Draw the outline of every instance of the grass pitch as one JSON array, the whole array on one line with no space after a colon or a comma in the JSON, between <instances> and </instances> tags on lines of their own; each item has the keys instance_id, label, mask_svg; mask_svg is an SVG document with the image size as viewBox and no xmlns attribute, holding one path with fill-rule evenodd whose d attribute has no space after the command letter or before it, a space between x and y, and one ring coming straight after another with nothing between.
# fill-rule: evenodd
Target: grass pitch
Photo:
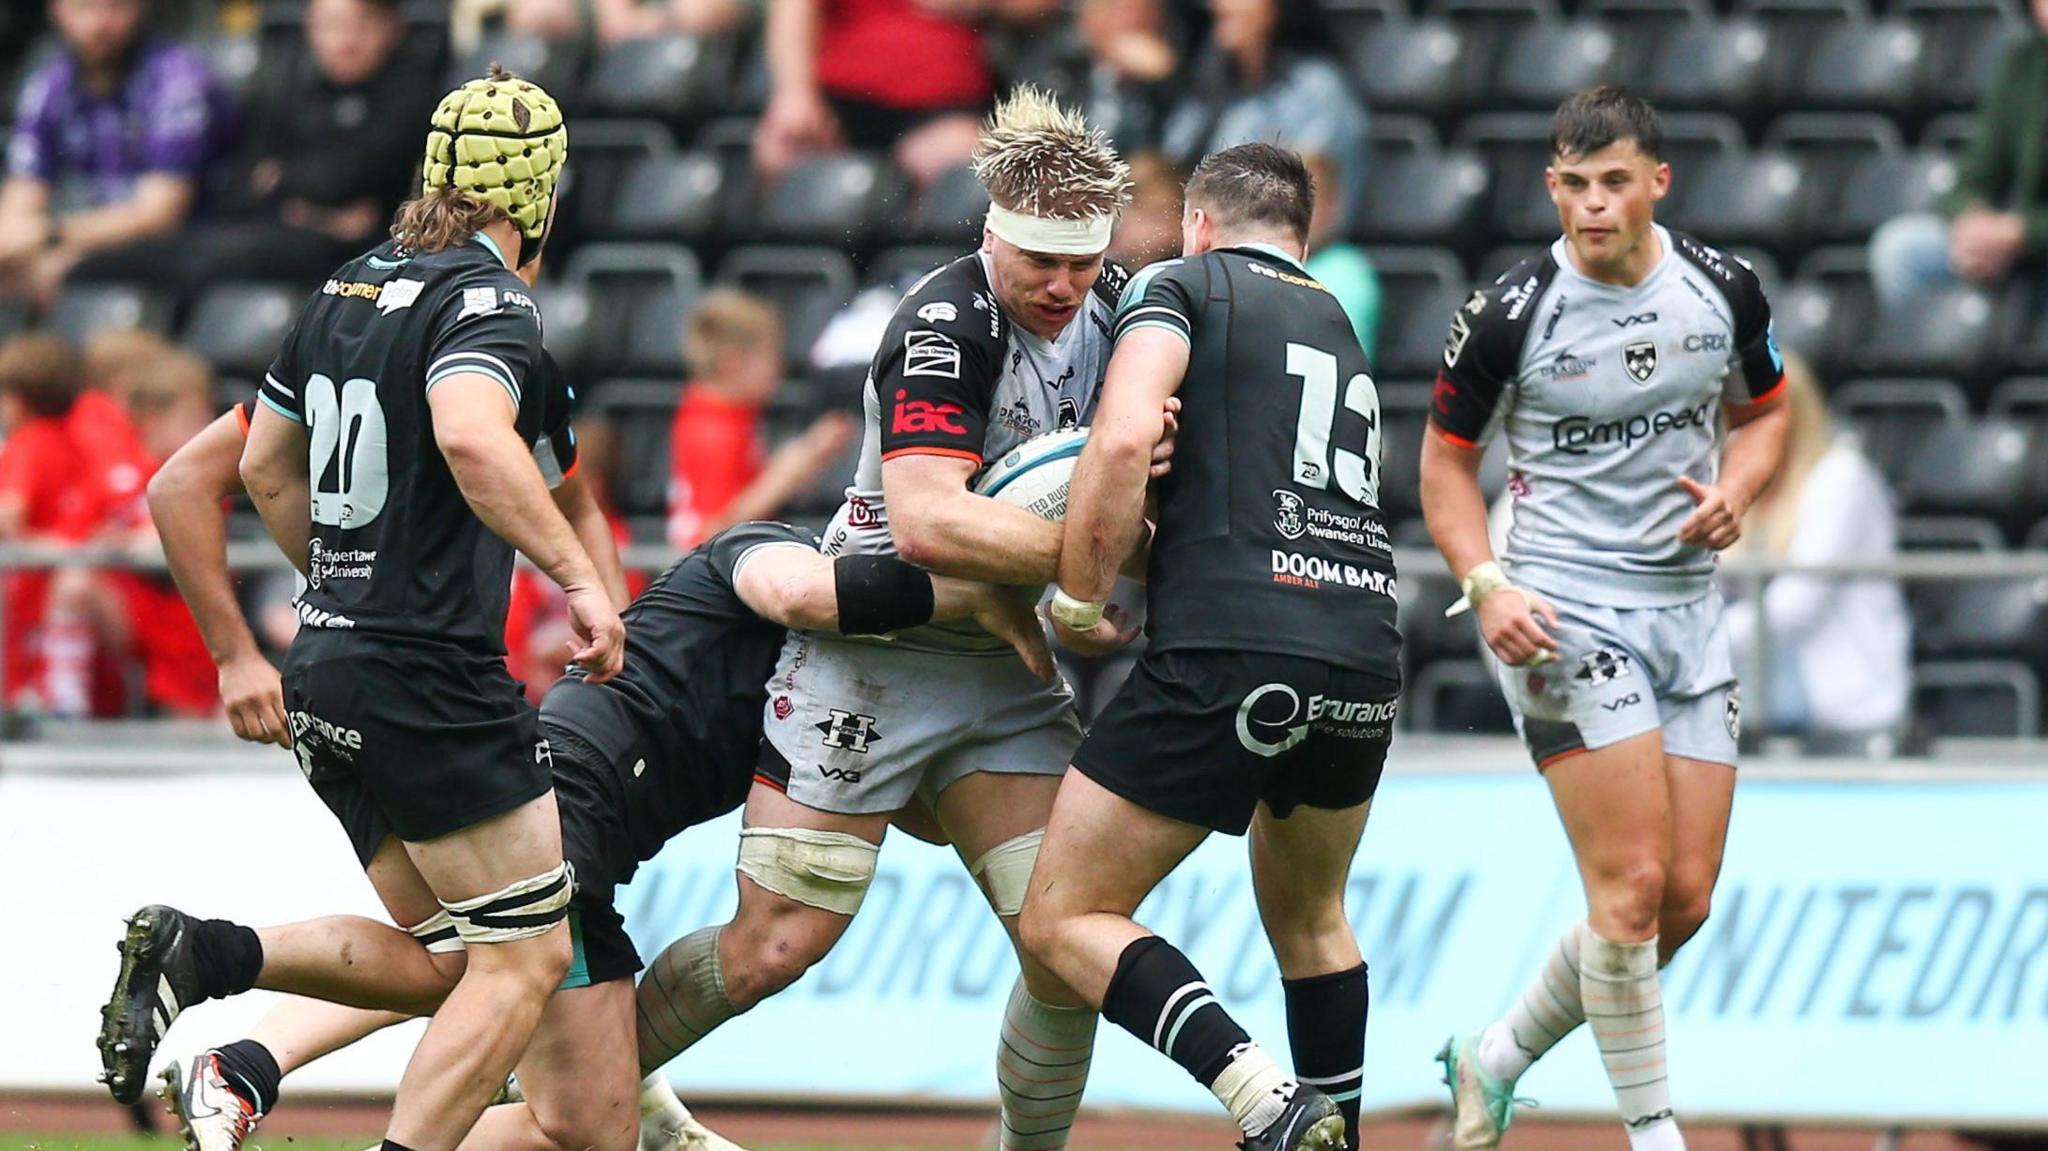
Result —
<instances>
[{"instance_id":1,"label":"grass pitch","mask_svg":"<svg viewBox=\"0 0 2048 1151\"><path fill-rule=\"evenodd\" d=\"M183 1143L174 1135L140 1136L117 1136L41 1135L0 1132L0 1151L182 1151ZM379 1141L376 1135L350 1140L310 1139L258 1134L247 1145L253 1151L362 1151ZM850 1151L846 1149L818 1145L767 1145L759 1151ZM886 1148L863 1147L858 1151L890 1151ZM930 1148L920 1148L915 1151L934 1151Z\"/></svg>"}]
</instances>

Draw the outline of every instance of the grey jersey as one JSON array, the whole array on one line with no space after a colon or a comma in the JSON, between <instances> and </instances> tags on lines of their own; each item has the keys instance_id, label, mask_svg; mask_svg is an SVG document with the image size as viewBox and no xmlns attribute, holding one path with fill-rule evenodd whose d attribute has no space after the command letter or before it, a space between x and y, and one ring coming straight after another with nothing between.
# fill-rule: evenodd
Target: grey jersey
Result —
<instances>
[{"instance_id":1,"label":"grey jersey","mask_svg":"<svg viewBox=\"0 0 2048 1151\"><path fill-rule=\"evenodd\" d=\"M971 460L978 470L1034 436L1089 424L1113 346L1109 335L1116 302L1128 277L1121 268L1109 264L1057 339L1045 341L1010 322L996 302L984 256L967 255L918 282L897 307L868 373L864 399L865 428L861 453L846 498L825 531L823 549L829 555L895 554L882 482L882 463L903 455L934 454ZM1006 646L970 623L931 625L894 634L899 646L935 650L1006 650Z\"/></svg>"},{"instance_id":2,"label":"grey jersey","mask_svg":"<svg viewBox=\"0 0 2048 1151\"><path fill-rule=\"evenodd\" d=\"M1753 272L1736 258L1659 226L1665 256L1644 280L1629 288L1595 282L1572 268L1562 238L1474 295L1453 318L1432 400L1431 423L1449 441L1470 447L1506 429L1514 514L1504 559L1530 585L1613 607L1654 607L1690 602L1708 593L1714 560L1709 549L1679 543L1677 531L1696 505L1676 481L1683 475L1711 485L1718 473L1721 405L1763 403L1784 384L1766 299Z\"/></svg>"}]
</instances>

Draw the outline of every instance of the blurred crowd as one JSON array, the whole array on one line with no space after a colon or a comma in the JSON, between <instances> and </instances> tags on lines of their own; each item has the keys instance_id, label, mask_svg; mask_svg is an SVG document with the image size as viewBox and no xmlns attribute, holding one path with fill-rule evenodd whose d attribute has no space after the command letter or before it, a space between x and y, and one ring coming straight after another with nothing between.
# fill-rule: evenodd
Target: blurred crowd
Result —
<instances>
[{"instance_id":1,"label":"blurred crowd","mask_svg":"<svg viewBox=\"0 0 2048 1151\"><path fill-rule=\"evenodd\" d=\"M0 540L150 547L144 484L170 452L237 396L218 393L209 365L158 336L117 328L55 336L52 321L67 284L144 284L181 308L222 280L259 280L311 289L339 263L379 240L413 180L424 119L465 53L494 36L538 37L585 61L623 43L660 37L719 37L756 56L762 88L745 151L755 179L767 188L808 158L853 148L887 155L913 189L928 189L967 163L981 116L1003 88L1028 79L1079 105L1131 160L1138 191L1110 254L1133 267L1178 254L1181 179L1203 153L1239 142L1277 139L1305 153L1318 183L1309 270L1341 301L1369 352L1381 337L1383 288L1371 254L1352 240L1375 163L1371 114L1321 0L460 0L441 6L390 0L305 0L283 24L258 0L53 0L13 5L0 21L0 67L15 74L4 184L0 184L0 301L28 330L0 347ZM776 304L730 287L699 295L674 334L688 378L675 381L663 540L680 551L736 520L775 515L843 467L859 430L843 403L770 429L784 378L864 363L912 269L840 309L811 346L794 346ZM207 655L167 579L81 566L5 575L6 692L10 708L67 716L207 712L215 706ZM2030 0L2042 33L2017 42L1990 87L1954 190L1933 213L1899 218L1871 240L1871 277L1879 292L1904 298L1930 284L2041 276L2048 233L2048 0ZM1770 712L1789 729L1893 730L1906 719L1907 606L1890 580L1852 587L1782 579L1736 615L1740 640L1771 634ZM1889 554L1897 545L1887 479L1828 418L1822 387L1800 383L1800 430L1788 476L1756 511L1746 551L1803 560ZM539 690L552 675L561 636L544 581L522 579L510 638L513 663ZM587 469L603 498L624 482L615 441L634 431L582 420ZM256 581L247 592L265 642L281 646L292 629L289 583ZM257 44L253 64L220 47Z\"/></svg>"}]
</instances>

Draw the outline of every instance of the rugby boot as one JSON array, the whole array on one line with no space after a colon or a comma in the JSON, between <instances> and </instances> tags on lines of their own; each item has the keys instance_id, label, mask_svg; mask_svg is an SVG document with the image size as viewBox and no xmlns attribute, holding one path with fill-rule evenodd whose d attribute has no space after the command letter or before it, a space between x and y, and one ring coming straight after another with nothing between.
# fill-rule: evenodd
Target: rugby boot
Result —
<instances>
[{"instance_id":1,"label":"rugby boot","mask_svg":"<svg viewBox=\"0 0 2048 1151\"><path fill-rule=\"evenodd\" d=\"M1512 1082L1502 1080L1488 1073L1478 1058L1478 1035L1468 1034L1448 1039L1436 1057L1444 1069L1444 1082L1450 1089L1452 1100L1450 1143L1451 1151L1493 1151L1510 1125L1516 1100Z\"/></svg>"},{"instance_id":2,"label":"rugby boot","mask_svg":"<svg viewBox=\"0 0 2048 1151\"><path fill-rule=\"evenodd\" d=\"M223 1073L216 1052L206 1051L185 1063L173 1062L161 1073L166 1083L160 1092L177 1120L187 1151L239 1151L264 1116L253 1103L234 1090Z\"/></svg>"},{"instance_id":3,"label":"rugby boot","mask_svg":"<svg viewBox=\"0 0 2048 1151\"><path fill-rule=\"evenodd\" d=\"M131 1105L143 1095L148 1068L159 1041L181 1011L202 999L191 941L191 919L183 913L163 905L149 905L130 917L118 948L122 958L113 993L101 1012L103 1021L98 1043L104 1067L99 1080L107 1085L117 1102Z\"/></svg>"},{"instance_id":4,"label":"rugby boot","mask_svg":"<svg viewBox=\"0 0 2048 1151\"><path fill-rule=\"evenodd\" d=\"M676 1095L672 1087L659 1071L642 1079L639 1096L641 1118L638 1151L745 1151L740 1146L715 1133L698 1121Z\"/></svg>"},{"instance_id":5,"label":"rugby boot","mask_svg":"<svg viewBox=\"0 0 2048 1151\"><path fill-rule=\"evenodd\" d=\"M1295 1085L1280 1116L1258 1133L1249 1135L1238 1146L1244 1151L1343 1151L1345 1144L1345 1121L1336 1103L1312 1086Z\"/></svg>"}]
</instances>

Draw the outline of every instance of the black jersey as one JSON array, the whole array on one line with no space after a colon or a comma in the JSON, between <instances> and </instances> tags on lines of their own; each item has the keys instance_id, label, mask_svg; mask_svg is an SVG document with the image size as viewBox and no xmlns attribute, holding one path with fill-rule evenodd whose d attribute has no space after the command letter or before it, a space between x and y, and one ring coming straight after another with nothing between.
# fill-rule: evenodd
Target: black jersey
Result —
<instances>
[{"instance_id":1,"label":"black jersey","mask_svg":"<svg viewBox=\"0 0 2048 1151\"><path fill-rule=\"evenodd\" d=\"M529 444L541 439L548 397L535 379L541 358L540 316L523 282L505 267L488 241L480 237L441 252L414 255L389 242L344 266L310 299L262 384L261 401L307 428L312 486L308 586L301 600L301 624L385 640L450 644L472 652L501 655L513 560L513 548L489 530L468 506L435 441L427 394L438 381L459 374L479 374L500 382L516 408L516 430Z\"/></svg>"},{"instance_id":2,"label":"black jersey","mask_svg":"<svg viewBox=\"0 0 2048 1151\"><path fill-rule=\"evenodd\" d=\"M1145 327L1162 327L1189 341L1192 355L1179 393L1184 403L1172 472L1159 483L1160 510L1148 573L1148 634L1154 649L1225 648L1310 657L1398 679L1399 640L1391 546L1378 509L1381 460L1379 403L1363 351L1340 304L1279 249L1259 244L1154 264L1134 278L1117 315L1116 338Z\"/></svg>"},{"instance_id":3,"label":"black jersey","mask_svg":"<svg viewBox=\"0 0 2048 1151\"><path fill-rule=\"evenodd\" d=\"M587 684L577 668L550 690L541 707L544 721L570 731L598 751L606 764L631 765L625 773L608 775L633 860L645 861L679 831L737 806L746 796L759 753L766 688L787 634L781 626L757 616L735 590L739 571L749 558L765 548L792 546L815 552L819 543L811 533L782 523L750 521L713 536L657 577L623 614L628 638L624 671L601 685Z\"/></svg>"}]
</instances>

